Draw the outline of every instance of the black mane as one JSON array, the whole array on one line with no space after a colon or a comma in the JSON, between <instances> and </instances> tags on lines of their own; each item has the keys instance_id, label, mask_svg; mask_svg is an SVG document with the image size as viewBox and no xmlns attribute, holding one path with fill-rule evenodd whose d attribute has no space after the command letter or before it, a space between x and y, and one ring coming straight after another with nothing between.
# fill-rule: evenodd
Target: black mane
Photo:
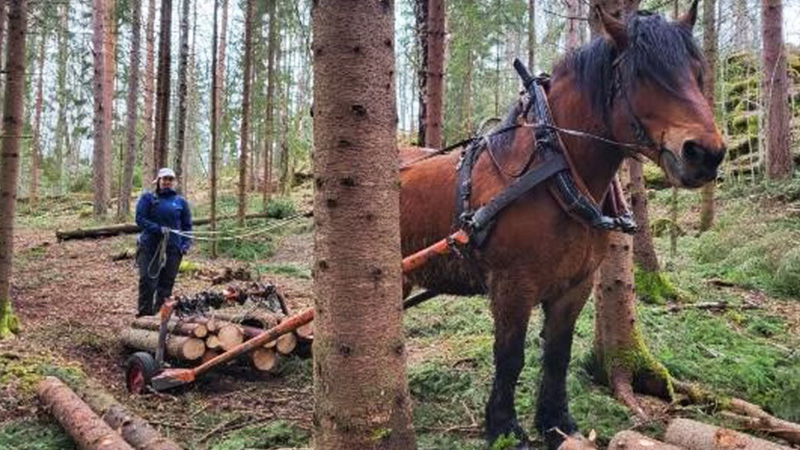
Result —
<instances>
[{"instance_id":1,"label":"black mane","mask_svg":"<svg viewBox=\"0 0 800 450\"><path fill-rule=\"evenodd\" d=\"M620 54L612 43L604 37L599 37L565 57L554 69L554 77L567 72L575 73L578 86L591 97L592 106L598 114L608 115L610 106L616 94L614 90L615 76L618 76L619 88L624 91L635 88L640 81L649 80L673 95L681 97L683 93L678 87L694 74L690 69L695 65L700 69L700 77L698 81L702 86L702 71L705 64L702 52L693 39L691 29L684 24L667 22L662 16L646 12L639 12L628 19L627 24L629 39L629 46ZM615 60L617 65L615 74Z\"/></svg>"}]
</instances>

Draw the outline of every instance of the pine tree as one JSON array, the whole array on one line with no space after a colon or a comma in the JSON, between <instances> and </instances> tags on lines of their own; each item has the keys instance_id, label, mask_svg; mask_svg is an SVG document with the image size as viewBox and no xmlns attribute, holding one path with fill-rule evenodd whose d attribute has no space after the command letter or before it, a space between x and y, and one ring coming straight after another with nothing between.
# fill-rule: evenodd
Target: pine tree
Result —
<instances>
[{"instance_id":1,"label":"pine tree","mask_svg":"<svg viewBox=\"0 0 800 450\"><path fill-rule=\"evenodd\" d=\"M119 222L125 221L130 216L130 199L132 191L133 175L136 154L137 134L137 119L138 115L137 106L139 87L139 74L141 38L141 0L131 0L133 10L131 26L132 30L132 41L128 82L127 105L126 147L124 163L123 179L118 203L117 218Z\"/></svg>"}]
</instances>

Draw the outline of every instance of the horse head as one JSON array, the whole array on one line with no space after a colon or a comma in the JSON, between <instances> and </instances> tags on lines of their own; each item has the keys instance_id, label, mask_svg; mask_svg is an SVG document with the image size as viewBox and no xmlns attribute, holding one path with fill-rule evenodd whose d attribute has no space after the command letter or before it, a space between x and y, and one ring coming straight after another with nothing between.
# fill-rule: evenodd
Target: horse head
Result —
<instances>
[{"instance_id":1,"label":"horse head","mask_svg":"<svg viewBox=\"0 0 800 450\"><path fill-rule=\"evenodd\" d=\"M697 15L697 0L687 14L678 20L670 22L658 15L640 11L624 20L616 19L598 7L595 11L603 30L603 37L578 51L586 53L577 65L579 82L591 91L593 107L605 117L607 129L615 140L623 142L635 142L639 152L658 164L675 186L693 188L698 187L716 178L718 168L726 152L724 141L714 122L713 110L702 94L703 78L714 74L704 74L705 61L692 36L692 31Z\"/></svg>"}]
</instances>

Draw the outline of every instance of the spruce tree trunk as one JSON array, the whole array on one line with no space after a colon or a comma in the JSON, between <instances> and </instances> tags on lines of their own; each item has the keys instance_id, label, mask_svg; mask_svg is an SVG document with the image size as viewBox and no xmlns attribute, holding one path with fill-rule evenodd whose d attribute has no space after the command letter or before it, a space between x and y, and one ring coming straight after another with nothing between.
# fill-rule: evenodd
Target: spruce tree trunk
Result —
<instances>
[{"instance_id":1,"label":"spruce tree trunk","mask_svg":"<svg viewBox=\"0 0 800 450\"><path fill-rule=\"evenodd\" d=\"M189 42L189 0L183 0L181 9L179 63L178 64L178 112L176 130L175 152L173 165L176 175L179 180L183 180L186 145L187 101L188 90L187 81ZM182 191L186 192L184 185Z\"/></svg>"},{"instance_id":2,"label":"spruce tree trunk","mask_svg":"<svg viewBox=\"0 0 800 450\"><path fill-rule=\"evenodd\" d=\"M25 119L24 114L27 20L27 0L8 0L8 43L6 47L5 84L2 133L4 137L0 142L0 340L19 332L19 322L13 311L10 293L13 258L14 226L16 199L16 189L18 181L21 137Z\"/></svg>"},{"instance_id":3,"label":"spruce tree trunk","mask_svg":"<svg viewBox=\"0 0 800 450\"><path fill-rule=\"evenodd\" d=\"M218 1L214 0L211 70L212 82L211 109L211 144L210 167L210 231L216 231L217 182L217 168L219 137L219 125L220 119L219 110L220 90L219 81L218 54ZM211 258L217 257L217 242L212 240L211 249Z\"/></svg>"},{"instance_id":4,"label":"spruce tree trunk","mask_svg":"<svg viewBox=\"0 0 800 450\"><path fill-rule=\"evenodd\" d=\"M315 395L314 442L317 449L416 449L411 416L411 405L405 370L406 354L402 329L401 270L394 66L394 31L393 10L390 3L321 0L312 4L314 91L315 186L314 214L316 227L314 285L316 304L314 355L314 385Z\"/></svg>"},{"instance_id":5,"label":"spruce tree trunk","mask_svg":"<svg viewBox=\"0 0 800 450\"><path fill-rule=\"evenodd\" d=\"M64 178L64 158L69 152L67 142L68 144L67 103L68 99L67 84L67 74L69 59L69 4L63 4L59 11L58 53L57 86L57 93L56 93L58 105L57 120L55 135L56 192L60 195L64 192L63 180Z\"/></svg>"},{"instance_id":6,"label":"spruce tree trunk","mask_svg":"<svg viewBox=\"0 0 800 450\"><path fill-rule=\"evenodd\" d=\"M133 175L136 154L137 108L137 104L139 88L139 57L141 42L141 0L132 0L132 45L131 49L127 99L127 112L126 147L123 176L117 212L117 222L126 221L130 214L130 199L132 191Z\"/></svg>"},{"instance_id":7,"label":"spruce tree trunk","mask_svg":"<svg viewBox=\"0 0 800 450\"><path fill-rule=\"evenodd\" d=\"M793 163L789 146L790 140L789 124L790 116L788 105L788 86L787 67L782 30L783 21L782 6L782 0L762 0L762 31L763 53L763 90L766 103L766 115L767 174L770 179L784 179L791 175L793 168Z\"/></svg>"},{"instance_id":8,"label":"spruce tree trunk","mask_svg":"<svg viewBox=\"0 0 800 450\"><path fill-rule=\"evenodd\" d=\"M159 51L157 77L157 85L155 115L154 161L156 171L160 168L167 166L169 149L169 113L171 73L171 30L172 0L161 0L161 18L159 34Z\"/></svg>"},{"instance_id":9,"label":"spruce tree trunk","mask_svg":"<svg viewBox=\"0 0 800 450\"><path fill-rule=\"evenodd\" d=\"M3 52L5 39L5 34L7 17L7 13L6 9L7 1L5 0L0 0L0 67L5 67L3 63L4 61L4 56ZM0 77L0 99L2 99L2 89L4 81L2 77Z\"/></svg>"},{"instance_id":10,"label":"spruce tree trunk","mask_svg":"<svg viewBox=\"0 0 800 450\"><path fill-rule=\"evenodd\" d=\"M39 41L37 82L34 115L33 136L31 148L30 181L29 179L29 201L32 206L36 204L38 196L42 154L41 145L41 122L44 103L43 94L43 74L46 44L47 40L47 30L44 29Z\"/></svg>"},{"instance_id":11,"label":"spruce tree trunk","mask_svg":"<svg viewBox=\"0 0 800 450\"><path fill-rule=\"evenodd\" d=\"M427 66L427 79L426 83L427 95L425 129L425 147L440 149L443 141L444 99L444 86L445 30L445 15L444 0L429 0L427 31L427 49L428 53Z\"/></svg>"},{"instance_id":12,"label":"spruce tree trunk","mask_svg":"<svg viewBox=\"0 0 800 450\"><path fill-rule=\"evenodd\" d=\"M266 212L270 197L272 185L272 168L275 131L274 121L275 99L276 67L276 53L278 26L278 20L276 12L276 0L268 0L268 5L269 27L268 31L267 82L267 91L265 121L266 127L264 165L264 182L262 206Z\"/></svg>"},{"instance_id":13,"label":"spruce tree trunk","mask_svg":"<svg viewBox=\"0 0 800 450\"><path fill-rule=\"evenodd\" d=\"M244 58L243 83L242 116L240 138L239 175L238 198L238 204L237 217L239 227L244 226L247 200L247 184L248 148L250 140L250 97L252 70L252 38L253 6L252 2L247 2L245 14Z\"/></svg>"},{"instance_id":14,"label":"spruce tree trunk","mask_svg":"<svg viewBox=\"0 0 800 450\"><path fill-rule=\"evenodd\" d=\"M530 72L535 73L535 60L536 38L535 15L535 0L529 0L528 3L528 67Z\"/></svg>"},{"instance_id":15,"label":"spruce tree trunk","mask_svg":"<svg viewBox=\"0 0 800 450\"><path fill-rule=\"evenodd\" d=\"M107 66L110 61L107 55L110 31L110 20L111 0L93 0L94 26L93 44L94 48L94 139L93 162L94 186L94 216L103 219L107 213L107 206L110 196L110 180L108 179L111 153L111 131L112 93L108 92L110 85L106 79L109 72Z\"/></svg>"},{"instance_id":16,"label":"spruce tree trunk","mask_svg":"<svg viewBox=\"0 0 800 450\"><path fill-rule=\"evenodd\" d=\"M580 46L580 22L577 18L579 15L579 4L580 0L566 0L566 13L567 17L566 22L566 48L567 52L574 50Z\"/></svg>"},{"instance_id":17,"label":"spruce tree trunk","mask_svg":"<svg viewBox=\"0 0 800 450\"><path fill-rule=\"evenodd\" d=\"M707 65L707 72L704 78L703 90L704 96L714 110L715 108L715 89L717 50L716 13L716 0L703 0L703 50ZM700 233L706 231L712 227L714 221L715 211L715 191L716 181L712 181L702 187L701 194Z\"/></svg>"},{"instance_id":18,"label":"spruce tree trunk","mask_svg":"<svg viewBox=\"0 0 800 450\"><path fill-rule=\"evenodd\" d=\"M416 25L416 38L419 51L418 58L419 69L417 74L418 86L418 101L419 105L418 128L418 134L417 145L425 146L426 140L427 96L428 62L428 22L429 0L414 0L414 10Z\"/></svg>"},{"instance_id":19,"label":"spruce tree trunk","mask_svg":"<svg viewBox=\"0 0 800 450\"><path fill-rule=\"evenodd\" d=\"M149 0L149 5L146 29L146 61L144 95L144 129L142 166L142 179L143 187L147 187L151 180L155 178L156 173L154 153L154 131L153 124L155 81L155 53L154 49L155 43L154 26L156 11L155 0Z\"/></svg>"},{"instance_id":20,"label":"spruce tree trunk","mask_svg":"<svg viewBox=\"0 0 800 450\"><path fill-rule=\"evenodd\" d=\"M658 272L660 268L658 260L653 243L653 238L650 228L647 195L644 181L643 168L643 163L635 159L629 159L628 164L630 180L630 189L632 213L639 227L633 239L634 259L635 264L643 271L652 272Z\"/></svg>"}]
</instances>

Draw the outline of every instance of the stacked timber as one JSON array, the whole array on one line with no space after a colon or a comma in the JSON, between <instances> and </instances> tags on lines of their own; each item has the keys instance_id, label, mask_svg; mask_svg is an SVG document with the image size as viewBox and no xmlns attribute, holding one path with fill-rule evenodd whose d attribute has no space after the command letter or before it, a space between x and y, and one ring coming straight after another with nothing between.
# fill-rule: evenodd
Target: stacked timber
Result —
<instances>
[{"instance_id":1,"label":"stacked timber","mask_svg":"<svg viewBox=\"0 0 800 450\"><path fill-rule=\"evenodd\" d=\"M198 364L206 362L223 353L230 350L276 326L286 319L286 315L261 308L223 308L217 310L213 310L206 315L197 315L169 321L167 329L168 333L166 354L176 360ZM310 350L313 339L313 325L309 324L285 334L250 353L250 362L255 369L265 372L275 371L281 358L293 354L303 357L310 355ZM160 318L156 316L139 317L131 323L131 327L122 332L121 341L127 347L155 353L158 345L158 331L160 327Z\"/></svg>"}]
</instances>

